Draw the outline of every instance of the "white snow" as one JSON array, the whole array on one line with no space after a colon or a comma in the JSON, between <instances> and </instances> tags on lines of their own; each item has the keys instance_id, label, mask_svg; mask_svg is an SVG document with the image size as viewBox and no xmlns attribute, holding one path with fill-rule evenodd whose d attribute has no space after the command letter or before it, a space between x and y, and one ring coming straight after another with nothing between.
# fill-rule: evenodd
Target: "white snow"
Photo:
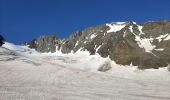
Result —
<instances>
[{"instance_id":1,"label":"white snow","mask_svg":"<svg viewBox=\"0 0 170 100\"><path fill-rule=\"evenodd\" d=\"M132 32L135 36L135 41L136 39L138 46L139 44L139 47L144 49L146 53L147 52L152 52L152 51L156 46L151 44L153 40L153 38L148 38L150 39L145 38L141 39L140 36L139 36Z\"/></svg>"},{"instance_id":2,"label":"white snow","mask_svg":"<svg viewBox=\"0 0 170 100\"><path fill-rule=\"evenodd\" d=\"M151 43L153 40L153 38L147 39L148 38L140 39L140 37L136 37L136 41L140 41L138 43L139 47L146 49L145 50L145 52L152 52L152 51L156 46L151 44Z\"/></svg>"},{"instance_id":3,"label":"white snow","mask_svg":"<svg viewBox=\"0 0 170 100\"><path fill-rule=\"evenodd\" d=\"M142 28L143 30L143 26L137 25L140 32L140 36L142 34L146 34L144 33L143 33Z\"/></svg>"},{"instance_id":4,"label":"white snow","mask_svg":"<svg viewBox=\"0 0 170 100\"><path fill-rule=\"evenodd\" d=\"M126 30L123 35L123 37L126 37Z\"/></svg>"},{"instance_id":5,"label":"white snow","mask_svg":"<svg viewBox=\"0 0 170 100\"><path fill-rule=\"evenodd\" d=\"M169 35L167 34L163 35L160 35L159 37L155 38L160 42L166 37Z\"/></svg>"},{"instance_id":6,"label":"white snow","mask_svg":"<svg viewBox=\"0 0 170 100\"><path fill-rule=\"evenodd\" d=\"M108 33L104 33L104 35L102 36L104 36Z\"/></svg>"},{"instance_id":7,"label":"white snow","mask_svg":"<svg viewBox=\"0 0 170 100\"><path fill-rule=\"evenodd\" d=\"M5 44L1 47L4 47L14 51L17 53L24 54L37 54L38 52L33 49L31 49L26 46L15 45L11 43L7 42L5 42Z\"/></svg>"},{"instance_id":8,"label":"white snow","mask_svg":"<svg viewBox=\"0 0 170 100\"><path fill-rule=\"evenodd\" d=\"M165 40L170 40L170 35L167 33L168 34L166 38L163 40L167 41Z\"/></svg>"},{"instance_id":9,"label":"white snow","mask_svg":"<svg viewBox=\"0 0 170 100\"><path fill-rule=\"evenodd\" d=\"M164 51L164 48L158 48L160 49L155 49L153 50L160 51Z\"/></svg>"},{"instance_id":10,"label":"white snow","mask_svg":"<svg viewBox=\"0 0 170 100\"><path fill-rule=\"evenodd\" d=\"M138 24L136 22L132 22L134 24Z\"/></svg>"},{"instance_id":11,"label":"white snow","mask_svg":"<svg viewBox=\"0 0 170 100\"><path fill-rule=\"evenodd\" d=\"M78 45L79 41L77 41L75 45L75 47Z\"/></svg>"},{"instance_id":12,"label":"white snow","mask_svg":"<svg viewBox=\"0 0 170 100\"><path fill-rule=\"evenodd\" d=\"M107 31L107 33L116 32L122 30L122 27L123 29L126 25L126 23L124 22L117 22L117 23L105 24L110 27L110 30Z\"/></svg>"},{"instance_id":13,"label":"white snow","mask_svg":"<svg viewBox=\"0 0 170 100\"><path fill-rule=\"evenodd\" d=\"M133 26L130 26L129 28L130 32L134 33L133 32Z\"/></svg>"},{"instance_id":14,"label":"white snow","mask_svg":"<svg viewBox=\"0 0 170 100\"><path fill-rule=\"evenodd\" d=\"M160 36L155 38L155 40L156 38L159 42L164 41L170 40L170 36L168 32L167 34L161 35Z\"/></svg>"},{"instance_id":15,"label":"white snow","mask_svg":"<svg viewBox=\"0 0 170 100\"><path fill-rule=\"evenodd\" d=\"M140 32L139 35L135 34L133 31L133 26L129 26L129 28L130 32L134 34L135 36L135 41L136 39L138 46L139 44L139 47L144 49L146 53L147 52L153 53L152 52L152 50L161 51L165 50L161 48L159 49L154 49L157 47L154 45L152 45L153 40L156 39L160 42L163 40L166 41L166 40L170 40L170 35L168 33L164 35L160 35L159 37L153 38L143 38L139 37L143 34L146 34L142 31L143 27L144 26L137 25L139 32ZM127 36L126 35L126 32L125 31L123 37Z\"/></svg>"},{"instance_id":16,"label":"white snow","mask_svg":"<svg viewBox=\"0 0 170 100\"><path fill-rule=\"evenodd\" d=\"M135 34L133 31L133 26L130 26L129 29L132 33L133 34L135 35L135 41L136 39L138 46L139 44L139 47L144 49L146 53L147 52L150 52L151 54L152 50L157 46L153 45L152 44L152 43L154 39L152 38L140 38L140 36L141 34L146 34L142 32L144 31L142 31L143 26L139 26L138 24L138 28L140 32L139 35Z\"/></svg>"},{"instance_id":17,"label":"white snow","mask_svg":"<svg viewBox=\"0 0 170 100\"><path fill-rule=\"evenodd\" d=\"M92 39L96 37L97 36L94 32L90 37L90 39Z\"/></svg>"},{"instance_id":18,"label":"white snow","mask_svg":"<svg viewBox=\"0 0 170 100\"><path fill-rule=\"evenodd\" d=\"M99 49L100 49L101 45L99 46L95 49L96 51L97 53Z\"/></svg>"},{"instance_id":19,"label":"white snow","mask_svg":"<svg viewBox=\"0 0 170 100\"><path fill-rule=\"evenodd\" d=\"M21 52L19 51L23 51L23 47L8 43L4 45L5 49L0 47L0 94L0 100L116 100L114 99L121 100L170 100L170 76L170 72L168 72L167 68L140 70L138 70L136 66L123 66L115 64L116 63L108 58L101 58L99 54L94 55L90 55L89 52L80 50L74 54L73 53L67 54L60 54L60 52L52 53L44 53L42 54L38 53L34 53L34 55L27 53ZM112 69L107 72L100 72L96 70L100 67L106 62L111 64ZM19 55L11 55L10 51L11 52L16 52L15 49Z\"/></svg>"}]
</instances>

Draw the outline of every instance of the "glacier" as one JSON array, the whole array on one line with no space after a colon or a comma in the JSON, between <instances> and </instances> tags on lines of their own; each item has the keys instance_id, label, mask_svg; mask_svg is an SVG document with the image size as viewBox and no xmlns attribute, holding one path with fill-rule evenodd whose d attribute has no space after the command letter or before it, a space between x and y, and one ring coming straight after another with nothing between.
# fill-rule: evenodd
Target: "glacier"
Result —
<instances>
[{"instance_id":1,"label":"glacier","mask_svg":"<svg viewBox=\"0 0 170 100\"><path fill-rule=\"evenodd\" d=\"M80 50L75 53L63 54L59 51L54 53L39 53L32 49L30 49L26 46L22 46L16 45L6 42L0 49L0 100L169 100L170 98L170 76L170 72L168 72L167 67L163 68L155 69L151 69L141 70L137 69L137 66L125 66L119 65L112 61L108 58L101 58L99 54L94 55L90 55L89 52ZM110 63L112 68L106 72L101 72L97 70L106 62Z\"/></svg>"}]
</instances>

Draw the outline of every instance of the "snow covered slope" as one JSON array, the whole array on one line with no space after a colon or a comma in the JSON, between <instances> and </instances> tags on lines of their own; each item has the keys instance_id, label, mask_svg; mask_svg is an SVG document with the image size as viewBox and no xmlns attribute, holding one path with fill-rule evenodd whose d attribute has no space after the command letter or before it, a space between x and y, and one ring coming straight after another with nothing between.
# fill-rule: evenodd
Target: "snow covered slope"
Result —
<instances>
[{"instance_id":1,"label":"snow covered slope","mask_svg":"<svg viewBox=\"0 0 170 100\"><path fill-rule=\"evenodd\" d=\"M32 54L38 54L38 52L33 49L28 48L27 46L23 46L17 45L7 42L5 42L5 43L2 47L6 48L10 50L19 54L23 54L21 55L25 54L23 55Z\"/></svg>"},{"instance_id":2,"label":"snow covered slope","mask_svg":"<svg viewBox=\"0 0 170 100\"><path fill-rule=\"evenodd\" d=\"M123 66L118 65L106 58L103 58L98 55L91 56L86 52L79 52L75 54L62 54L58 53L52 54L48 53L44 54L37 53L35 52L27 53L24 51L33 51L30 49L26 49L25 47L12 45L8 43L4 45L4 48L0 47L0 100L169 100L170 98L170 77L170 73L164 68L157 70L152 69L146 70L139 70L135 67ZM100 72L96 70L100 67L106 62L110 62L112 69L106 72Z\"/></svg>"}]
</instances>

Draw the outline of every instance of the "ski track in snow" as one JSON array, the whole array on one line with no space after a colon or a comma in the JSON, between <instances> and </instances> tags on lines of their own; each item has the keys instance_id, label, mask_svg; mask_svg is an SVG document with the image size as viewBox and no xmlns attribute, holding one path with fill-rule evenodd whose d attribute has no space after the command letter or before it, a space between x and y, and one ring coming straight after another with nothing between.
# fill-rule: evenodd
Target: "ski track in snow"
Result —
<instances>
[{"instance_id":1,"label":"ski track in snow","mask_svg":"<svg viewBox=\"0 0 170 100\"><path fill-rule=\"evenodd\" d=\"M61 55L55 56L57 55L43 54L45 55L19 56L13 55L9 54L0 54L0 100L170 100L170 79L169 77L170 73L166 71L162 70L158 71L151 70L145 71L141 71L135 70L135 72L130 69L122 67L118 68L117 66L113 67L110 71L105 73L99 72L93 72L79 68L84 66L85 69L90 68L85 66L95 67L98 63L103 61L95 56L90 58L89 63L90 64L84 65L83 64L87 63L88 59L86 56L79 56L65 55ZM14 57L16 59L10 59ZM97 61L100 62L93 63Z\"/></svg>"}]
</instances>

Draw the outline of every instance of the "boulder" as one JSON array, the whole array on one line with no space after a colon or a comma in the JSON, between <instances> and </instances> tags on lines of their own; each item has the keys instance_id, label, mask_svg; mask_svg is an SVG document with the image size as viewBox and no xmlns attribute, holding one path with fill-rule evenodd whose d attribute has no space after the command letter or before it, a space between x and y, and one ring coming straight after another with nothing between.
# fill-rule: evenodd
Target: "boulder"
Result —
<instances>
[{"instance_id":1,"label":"boulder","mask_svg":"<svg viewBox=\"0 0 170 100\"><path fill-rule=\"evenodd\" d=\"M111 69L112 68L110 62L105 62L104 64L99 67L98 71L105 72Z\"/></svg>"}]
</instances>

